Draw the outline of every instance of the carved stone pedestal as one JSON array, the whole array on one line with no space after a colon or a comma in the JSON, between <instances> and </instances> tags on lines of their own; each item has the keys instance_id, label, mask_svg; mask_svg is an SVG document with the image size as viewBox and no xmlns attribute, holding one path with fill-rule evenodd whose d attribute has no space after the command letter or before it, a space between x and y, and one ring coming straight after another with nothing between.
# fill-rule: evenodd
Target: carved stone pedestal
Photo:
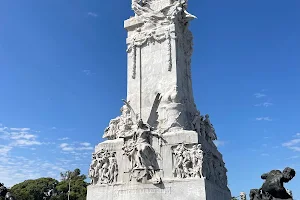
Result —
<instances>
[{"instance_id":1,"label":"carved stone pedestal","mask_svg":"<svg viewBox=\"0 0 300 200\"><path fill-rule=\"evenodd\" d=\"M164 180L163 183L157 185L149 184L123 184L110 186L92 185L88 186L87 200L226 200L231 199L230 192L222 189L204 179L187 179L185 180Z\"/></svg>"},{"instance_id":2,"label":"carved stone pedestal","mask_svg":"<svg viewBox=\"0 0 300 200\"><path fill-rule=\"evenodd\" d=\"M99 144L96 148L94 152L109 152L114 153L118 163L118 171L117 180L111 184L106 184L107 181L97 183L88 187L87 200L130 200L128 199L167 200L229 200L231 195L227 185L226 169L222 160L222 155L219 153L214 145L207 142L195 131L177 130L179 131L169 132L164 134L162 139L153 138L151 144L158 155L158 168L157 175L162 178L160 184L154 184L150 182L142 183L130 178L130 172L131 164L127 157L123 153L122 147L124 146L125 140L123 139L109 140ZM200 162L194 162L198 155ZM199 169L200 175L196 173L195 169ZM182 172L180 176L176 169ZM183 159L181 163L180 158Z\"/></svg>"}]
</instances>

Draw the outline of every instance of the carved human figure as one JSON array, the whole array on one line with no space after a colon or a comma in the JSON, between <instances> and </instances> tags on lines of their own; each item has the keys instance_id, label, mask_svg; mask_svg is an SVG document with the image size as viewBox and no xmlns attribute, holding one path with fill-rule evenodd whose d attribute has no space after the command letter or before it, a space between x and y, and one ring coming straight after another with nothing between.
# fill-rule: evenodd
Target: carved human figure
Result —
<instances>
[{"instance_id":1,"label":"carved human figure","mask_svg":"<svg viewBox=\"0 0 300 200\"><path fill-rule=\"evenodd\" d=\"M173 151L173 152L175 159L174 167L173 172L174 176L180 178L202 177L203 177L202 171L203 159L203 152L201 148L201 144L195 145L192 146L192 148L188 148L183 145L185 144L179 144Z\"/></svg>"},{"instance_id":2,"label":"carved human figure","mask_svg":"<svg viewBox=\"0 0 300 200\"><path fill-rule=\"evenodd\" d=\"M170 17L171 20L174 20L178 14L182 14L182 16L181 20L183 20L183 18L187 22L191 20L197 18L194 15L190 14L187 10L187 0L176 0L171 7L170 5L169 11L167 16Z\"/></svg>"},{"instance_id":3,"label":"carved human figure","mask_svg":"<svg viewBox=\"0 0 300 200\"><path fill-rule=\"evenodd\" d=\"M201 118L200 111L197 111L195 114L194 118L192 122L192 129L201 135L202 134L201 131Z\"/></svg>"},{"instance_id":4,"label":"carved human figure","mask_svg":"<svg viewBox=\"0 0 300 200\"><path fill-rule=\"evenodd\" d=\"M268 173L262 174L261 178L265 180L265 181L260 189L252 189L250 192L250 199L252 200L275 199L292 199L291 195L288 194L283 184L288 182L293 179L296 173L294 169L287 167L282 172L279 170L273 170Z\"/></svg>"},{"instance_id":5,"label":"carved human figure","mask_svg":"<svg viewBox=\"0 0 300 200\"><path fill-rule=\"evenodd\" d=\"M203 152L201 148L201 144L197 144L199 145L194 145L191 152L192 156L193 170L193 176L196 177L196 176L203 177L202 171L203 159Z\"/></svg>"},{"instance_id":6,"label":"carved human figure","mask_svg":"<svg viewBox=\"0 0 300 200\"><path fill-rule=\"evenodd\" d=\"M119 126L119 122L120 124L121 118L119 117L116 118L111 120L108 127L104 130L104 134L103 138L114 139L118 138Z\"/></svg>"},{"instance_id":7,"label":"carved human figure","mask_svg":"<svg viewBox=\"0 0 300 200\"><path fill-rule=\"evenodd\" d=\"M117 182L118 171L118 167L117 163L116 154L114 151L111 156L110 158L109 156L109 168L108 166L109 178L108 176L109 180L109 183Z\"/></svg>"},{"instance_id":8,"label":"carved human figure","mask_svg":"<svg viewBox=\"0 0 300 200\"><path fill-rule=\"evenodd\" d=\"M116 154L115 152L108 152L108 150L101 149L98 153L93 153L92 156L92 162L90 166L89 172L89 176L91 179L91 184L94 185L98 183L101 184L111 184L117 182L118 171L118 167L117 163Z\"/></svg>"},{"instance_id":9,"label":"carved human figure","mask_svg":"<svg viewBox=\"0 0 300 200\"><path fill-rule=\"evenodd\" d=\"M127 132L131 130L132 126L134 125L131 117L130 109L125 105L121 107L121 114L122 112L120 119L119 130L120 134L123 132Z\"/></svg>"},{"instance_id":10,"label":"carved human figure","mask_svg":"<svg viewBox=\"0 0 300 200\"><path fill-rule=\"evenodd\" d=\"M184 159L183 154L186 149L185 148L183 144L179 144L175 149L173 153L174 153L175 157L175 164L174 168L173 173L175 177L177 176L181 178L184 178L184 172L183 168L184 162L183 163Z\"/></svg>"},{"instance_id":11,"label":"carved human figure","mask_svg":"<svg viewBox=\"0 0 300 200\"><path fill-rule=\"evenodd\" d=\"M209 115L207 114L206 113L204 122L205 126L206 138L208 140L217 140L217 138L214 127L213 126L210 121Z\"/></svg>"},{"instance_id":12,"label":"carved human figure","mask_svg":"<svg viewBox=\"0 0 300 200\"><path fill-rule=\"evenodd\" d=\"M90 165L89 172L89 174L88 175L91 180L91 184L93 184L97 183L96 171L97 161L96 155L94 152L92 155L92 161Z\"/></svg>"},{"instance_id":13,"label":"carved human figure","mask_svg":"<svg viewBox=\"0 0 300 200\"><path fill-rule=\"evenodd\" d=\"M153 136L160 137L159 135L153 132L152 128L148 125L143 123L142 118L138 122L136 129L132 133L127 135L121 136L122 138L132 140L123 146L123 151L128 157L131 162L131 168L132 166L131 172L136 174L132 176L135 177L138 181L142 181L143 177L155 184L159 183L161 182L161 178L157 176L156 171L159 170L157 159L157 155L151 144L151 139Z\"/></svg>"}]
</instances>

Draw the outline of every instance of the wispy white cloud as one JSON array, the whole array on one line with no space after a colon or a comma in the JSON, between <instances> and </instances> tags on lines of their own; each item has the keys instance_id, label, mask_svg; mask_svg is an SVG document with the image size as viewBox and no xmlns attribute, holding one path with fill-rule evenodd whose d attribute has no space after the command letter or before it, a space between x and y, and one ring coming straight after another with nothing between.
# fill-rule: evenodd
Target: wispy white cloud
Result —
<instances>
[{"instance_id":1,"label":"wispy white cloud","mask_svg":"<svg viewBox=\"0 0 300 200\"><path fill-rule=\"evenodd\" d=\"M91 144L87 142L84 142L80 143L71 143L73 144L66 143L59 144L61 145L59 146L61 150L66 152L70 152L74 154L76 154L77 150L78 151L93 150L94 149L91 145Z\"/></svg>"},{"instance_id":2,"label":"wispy white cloud","mask_svg":"<svg viewBox=\"0 0 300 200\"><path fill-rule=\"evenodd\" d=\"M91 144L87 142L82 142L84 143L80 143L80 145L84 146L88 147L86 146L91 146Z\"/></svg>"},{"instance_id":3,"label":"wispy white cloud","mask_svg":"<svg viewBox=\"0 0 300 200\"><path fill-rule=\"evenodd\" d=\"M263 106L264 107L269 107L275 105L273 103L267 102L263 102L265 103L255 104L255 106L259 107Z\"/></svg>"},{"instance_id":4,"label":"wispy white cloud","mask_svg":"<svg viewBox=\"0 0 300 200\"><path fill-rule=\"evenodd\" d=\"M287 160L297 159L300 158L300 156L294 156L287 158Z\"/></svg>"},{"instance_id":5,"label":"wispy white cloud","mask_svg":"<svg viewBox=\"0 0 300 200\"><path fill-rule=\"evenodd\" d=\"M88 16L95 17L95 18L98 17L98 14L94 12L88 12Z\"/></svg>"},{"instance_id":6,"label":"wispy white cloud","mask_svg":"<svg viewBox=\"0 0 300 200\"><path fill-rule=\"evenodd\" d=\"M90 146L88 147L79 147L76 149L80 151L87 150L93 150L94 148Z\"/></svg>"},{"instance_id":7,"label":"wispy white cloud","mask_svg":"<svg viewBox=\"0 0 300 200\"><path fill-rule=\"evenodd\" d=\"M281 144L285 147L290 147L295 145L300 144L300 139L295 139L293 140L292 140L288 142Z\"/></svg>"},{"instance_id":8,"label":"wispy white cloud","mask_svg":"<svg viewBox=\"0 0 300 200\"><path fill-rule=\"evenodd\" d=\"M259 117L255 119L258 121L274 121L269 117Z\"/></svg>"},{"instance_id":9,"label":"wispy white cloud","mask_svg":"<svg viewBox=\"0 0 300 200\"><path fill-rule=\"evenodd\" d=\"M291 140L287 142L282 144L282 146L297 152L300 152L300 139L295 139Z\"/></svg>"},{"instance_id":10,"label":"wispy white cloud","mask_svg":"<svg viewBox=\"0 0 300 200\"><path fill-rule=\"evenodd\" d=\"M65 137L63 138L59 138L58 140L64 141L65 140L69 140L71 138Z\"/></svg>"},{"instance_id":11,"label":"wispy white cloud","mask_svg":"<svg viewBox=\"0 0 300 200\"><path fill-rule=\"evenodd\" d=\"M262 98L268 96L266 94L262 93L256 93L253 95L257 98Z\"/></svg>"},{"instance_id":12,"label":"wispy white cloud","mask_svg":"<svg viewBox=\"0 0 300 200\"><path fill-rule=\"evenodd\" d=\"M2 157L3 156L7 156L10 151L11 151L12 147L10 146L4 145L0 145L0 156Z\"/></svg>"},{"instance_id":13,"label":"wispy white cloud","mask_svg":"<svg viewBox=\"0 0 300 200\"><path fill-rule=\"evenodd\" d=\"M43 148L44 145L54 145L55 142L43 139L43 140L39 137L38 132L28 128L12 128L0 126L0 142L4 141L4 145L0 143L0 172L1 182L3 182L9 187L28 179L34 179L42 177L51 177L59 180L59 177L60 172L77 168L84 168L89 165L92 148L88 142L70 142L66 143L64 142L70 138L58 138L64 141L58 144L60 151L55 148ZM49 160L40 159L44 156L44 151L48 153L45 158L49 158ZM43 151L37 151L38 146ZM64 158L70 159L68 161L64 160ZM27 152L23 154L23 151L29 151ZM26 157L18 156L20 155L24 155Z\"/></svg>"},{"instance_id":14,"label":"wispy white cloud","mask_svg":"<svg viewBox=\"0 0 300 200\"><path fill-rule=\"evenodd\" d=\"M15 140L12 144L12 146L22 146L20 147L25 146L29 146L38 145L42 145L42 143L38 141L32 140L28 140L22 139L24 140Z\"/></svg>"},{"instance_id":15,"label":"wispy white cloud","mask_svg":"<svg viewBox=\"0 0 300 200\"><path fill-rule=\"evenodd\" d=\"M14 140L23 139L29 140L32 139L36 139L37 137L38 136L31 134L26 133L28 132L18 132L20 133L16 132L12 132L11 135L11 137L10 138Z\"/></svg>"},{"instance_id":16,"label":"wispy white cloud","mask_svg":"<svg viewBox=\"0 0 300 200\"><path fill-rule=\"evenodd\" d=\"M53 130L54 130L58 129L55 127L50 128Z\"/></svg>"},{"instance_id":17,"label":"wispy white cloud","mask_svg":"<svg viewBox=\"0 0 300 200\"><path fill-rule=\"evenodd\" d=\"M10 128L11 131L15 131L26 132L30 131L30 128Z\"/></svg>"},{"instance_id":18,"label":"wispy white cloud","mask_svg":"<svg viewBox=\"0 0 300 200\"><path fill-rule=\"evenodd\" d=\"M300 152L300 147L298 146L290 146L292 147L288 147L288 148L297 152Z\"/></svg>"},{"instance_id":19,"label":"wispy white cloud","mask_svg":"<svg viewBox=\"0 0 300 200\"><path fill-rule=\"evenodd\" d=\"M82 72L88 76L95 74L90 70L83 70Z\"/></svg>"},{"instance_id":20,"label":"wispy white cloud","mask_svg":"<svg viewBox=\"0 0 300 200\"><path fill-rule=\"evenodd\" d=\"M51 177L57 179L59 179L60 172L67 171L65 163L57 160L53 161L55 162L50 162L46 160L42 160L38 158L33 159L29 159L25 157L17 156L10 156L4 162L1 158L0 163L0 172L1 182L3 182L9 187L10 187L17 183L30 179L36 179L42 177ZM13 174L13 178L11 177Z\"/></svg>"},{"instance_id":21,"label":"wispy white cloud","mask_svg":"<svg viewBox=\"0 0 300 200\"><path fill-rule=\"evenodd\" d=\"M16 147L21 147L28 146L39 145L44 144L41 142L37 140L38 136L29 132L31 132L31 129L29 128L11 128L5 127L1 129L1 133L0 138L8 141L9 145L9 146Z\"/></svg>"}]
</instances>

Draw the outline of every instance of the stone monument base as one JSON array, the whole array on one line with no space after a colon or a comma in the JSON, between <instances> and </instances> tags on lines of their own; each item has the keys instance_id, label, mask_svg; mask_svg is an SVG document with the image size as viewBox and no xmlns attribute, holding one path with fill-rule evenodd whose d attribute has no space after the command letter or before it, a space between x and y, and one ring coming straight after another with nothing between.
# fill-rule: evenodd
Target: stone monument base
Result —
<instances>
[{"instance_id":1,"label":"stone monument base","mask_svg":"<svg viewBox=\"0 0 300 200\"><path fill-rule=\"evenodd\" d=\"M193 179L176 180L178 179L170 180L163 180L163 183L158 185L148 184L134 184L130 183L126 184L118 184L109 186L105 185L92 185L88 186L87 195L87 200L231 200L231 194L229 190L220 188L214 184L207 180L202 178L197 180Z\"/></svg>"}]
</instances>

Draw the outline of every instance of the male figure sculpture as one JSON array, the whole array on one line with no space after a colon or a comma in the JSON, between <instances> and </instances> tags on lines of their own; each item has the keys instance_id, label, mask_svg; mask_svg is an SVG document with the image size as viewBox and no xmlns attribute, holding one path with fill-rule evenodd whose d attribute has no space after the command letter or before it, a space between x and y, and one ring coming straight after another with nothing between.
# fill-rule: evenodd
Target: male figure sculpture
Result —
<instances>
[{"instance_id":1,"label":"male figure sculpture","mask_svg":"<svg viewBox=\"0 0 300 200\"><path fill-rule=\"evenodd\" d=\"M279 170L273 170L268 173L262 174L261 178L265 180L265 181L260 189L252 189L250 192L250 199L253 200L271 200L278 199L283 200L287 199L292 200L292 198L287 192L283 184L288 182L293 179L296 173L294 169L287 167L282 172Z\"/></svg>"}]
</instances>

